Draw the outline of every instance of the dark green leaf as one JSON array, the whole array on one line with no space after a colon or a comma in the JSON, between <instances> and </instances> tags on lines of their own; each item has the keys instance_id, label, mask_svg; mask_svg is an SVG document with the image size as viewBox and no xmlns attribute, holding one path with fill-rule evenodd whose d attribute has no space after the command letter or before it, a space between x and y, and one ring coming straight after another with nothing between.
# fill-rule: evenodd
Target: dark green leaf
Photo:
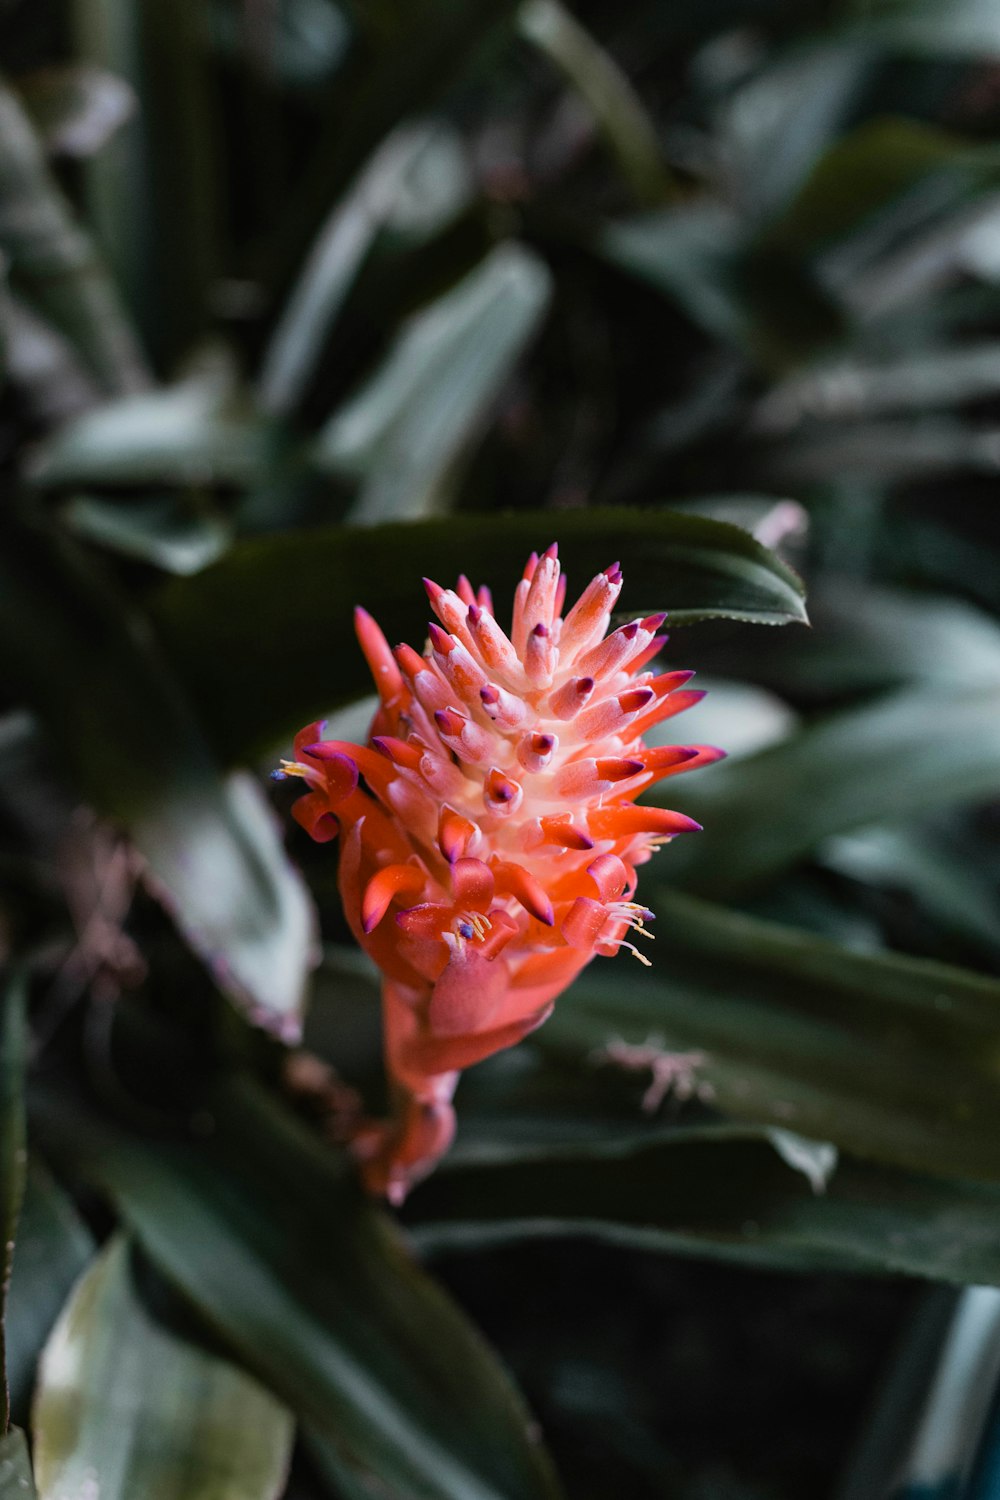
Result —
<instances>
[{"instance_id":1,"label":"dark green leaf","mask_svg":"<svg viewBox=\"0 0 1000 1500\"><path fill-rule=\"evenodd\" d=\"M1000 1180L1000 1096L992 1054L1000 1003L1000 981L927 961L886 954L858 953L816 937L647 885L640 895L657 913L658 938L652 971L638 975L626 956L588 968L537 1035L537 1045L576 1064L602 1057L611 1066L622 1042L662 1055L683 1054L694 1086L729 1114L834 1144L860 1157L910 1169L972 1179Z\"/></svg>"},{"instance_id":2,"label":"dark green leaf","mask_svg":"<svg viewBox=\"0 0 1000 1500\"><path fill-rule=\"evenodd\" d=\"M0 1500L34 1500L36 1493L33 1482L27 1444L23 1432L17 1428L11 1428L0 1440Z\"/></svg>"},{"instance_id":3,"label":"dark green leaf","mask_svg":"<svg viewBox=\"0 0 1000 1500\"><path fill-rule=\"evenodd\" d=\"M208 329L208 300L214 279L220 274L218 235L221 218L216 199L216 125L208 49L208 11L196 0L147 0L138 8L123 0L109 0L97 8L83 0L75 0L71 7L78 51L89 64L112 72L135 89L141 107L108 148L86 162L85 175L91 217L136 321L161 366L172 367Z\"/></svg>"},{"instance_id":4,"label":"dark green leaf","mask_svg":"<svg viewBox=\"0 0 1000 1500\"><path fill-rule=\"evenodd\" d=\"M26 528L8 529L0 562L0 628L8 684L38 713L78 787L101 811L125 824L147 864L147 877L177 919L192 946L209 963L220 985L263 1023L294 1033L297 1029L311 938L311 912L305 889L285 857L271 814L257 785L245 776L223 780L179 691L140 624L69 544Z\"/></svg>"},{"instance_id":5,"label":"dark green leaf","mask_svg":"<svg viewBox=\"0 0 1000 1500\"><path fill-rule=\"evenodd\" d=\"M113 285L99 259L90 237L78 225L48 169L43 150L15 94L0 80L0 246L9 260L11 279L47 319L73 342L108 394L127 394L147 384L144 362Z\"/></svg>"},{"instance_id":6,"label":"dark green leaf","mask_svg":"<svg viewBox=\"0 0 1000 1500\"><path fill-rule=\"evenodd\" d=\"M26 1153L23 1096L23 1079L25 1063L25 977L19 972L5 975L0 993L0 1229L2 1249L0 1253L0 1380L2 1384L2 1403L0 1431L6 1431L10 1417L10 1406L6 1346L6 1313L15 1237L23 1192Z\"/></svg>"},{"instance_id":7,"label":"dark green leaf","mask_svg":"<svg viewBox=\"0 0 1000 1500\"><path fill-rule=\"evenodd\" d=\"M383 142L349 190L338 200L320 231L265 352L258 383L260 401L265 410L276 415L289 415L301 400L329 332L368 252L397 210L408 180L420 166L421 158L433 152L443 138L440 124L401 127Z\"/></svg>"},{"instance_id":8,"label":"dark green leaf","mask_svg":"<svg viewBox=\"0 0 1000 1500\"><path fill-rule=\"evenodd\" d=\"M657 511L594 509L558 515L458 516L444 520L366 529L341 528L244 542L199 577L170 583L153 602L154 618L164 644L226 755L243 757L251 747L267 747L314 716L370 691L370 677L353 639L351 615L355 602L370 607L391 641L423 639L428 611L419 575L427 573L449 583L462 572L491 585L498 601L511 594L528 554L557 538L574 587L581 589L592 576L620 556L626 576L625 606L636 611L668 608L674 624L715 616L772 624L805 620L802 584L787 566L738 528L700 518ZM253 620L253 650L247 650L247 622Z\"/></svg>"},{"instance_id":9,"label":"dark green leaf","mask_svg":"<svg viewBox=\"0 0 1000 1500\"><path fill-rule=\"evenodd\" d=\"M548 1465L518 1398L475 1331L412 1262L384 1217L371 1206L333 1152L308 1138L249 1085L234 1084L219 1093L210 1106L212 1135L185 1143L149 1143L115 1132L51 1097L41 1100L38 1128L92 1180L110 1194L154 1261L248 1365L354 1473L379 1492L420 1496L422 1500L509 1500L554 1494Z\"/></svg>"},{"instance_id":10,"label":"dark green leaf","mask_svg":"<svg viewBox=\"0 0 1000 1500\"><path fill-rule=\"evenodd\" d=\"M766 242L798 256L814 255L854 235L867 235L864 258L890 245L903 227L910 234L939 214L956 208L971 194L988 186L1000 170L1000 157L992 147L974 147L957 136L905 118L886 117L864 123L839 141L822 157L790 205L767 231Z\"/></svg>"},{"instance_id":11,"label":"dark green leaf","mask_svg":"<svg viewBox=\"0 0 1000 1500\"><path fill-rule=\"evenodd\" d=\"M418 518L441 508L442 491L453 465L479 434L515 363L538 328L550 299L551 278L542 260L515 244L498 246L453 289L412 316L404 326L382 365L355 396L342 405L318 435L312 458L322 470L362 482L350 519L362 524Z\"/></svg>"},{"instance_id":12,"label":"dark green leaf","mask_svg":"<svg viewBox=\"0 0 1000 1500\"><path fill-rule=\"evenodd\" d=\"M525 1152L523 1159L447 1166L415 1192L409 1210L421 1244L429 1248L463 1247L530 1236L580 1234L675 1252L713 1255L804 1271L839 1269L872 1273L903 1272L929 1278L1000 1285L1000 1261L995 1232L1000 1189L891 1170L842 1157L819 1192L779 1155L765 1133L730 1126L653 1131L649 1140Z\"/></svg>"},{"instance_id":13,"label":"dark green leaf","mask_svg":"<svg viewBox=\"0 0 1000 1500\"><path fill-rule=\"evenodd\" d=\"M558 66L592 113L637 201L646 206L658 205L674 196L677 189L660 149L655 128L631 82L612 57L558 0L526 0L519 13L520 31Z\"/></svg>"},{"instance_id":14,"label":"dark green leaf","mask_svg":"<svg viewBox=\"0 0 1000 1500\"><path fill-rule=\"evenodd\" d=\"M186 576L197 572L218 559L227 549L232 539L232 525L219 512L187 509L175 494L157 499L120 503L82 494L73 498L61 511L62 519L77 535L126 557L138 558L171 573Z\"/></svg>"},{"instance_id":15,"label":"dark green leaf","mask_svg":"<svg viewBox=\"0 0 1000 1500\"><path fill-rule=\"evenodd\" d=\"M284 1490L293 1438L292 1417L267 1391L230 1361L184 1341L152 1317L134 1288L128 1241L116 1235L77 1285L44 1349L33 1411L34 1460L37 1486L42 1500L94 1491L109 1500L275 1500Z\"/></svg>"},{"instance_id":16,"label":"dark green leaf","mask_svg":"<svg viewBox=\"0 0 1000 1500\"><path fill-rule=\"evenodd\" d=\"M68 1197L36 1159L30 1159L15 1249L6 1323L8 1376L12 1414L18 1422L27 1422L38 1359L45 1342L68 1295L94 1253L94 1241Z\"/></svg>"},{"instance_id":17,"label":"dark green leaf","mask_svg":"<svg viewBox=\"0 0 1000 1500\"><path fill-rule=\"evenodd\" d=\"M977 60L1000 56L1000 16L992 0L856 0L858 35L871 42L931 56L953 55Z\"/></svg>"},{"instance_id":18,"label":"dark green leaf","mask_svg":"<svg viewBox=\"0 0 1000 1500\"><path fill-rule=\"evenodd\" d=\"M261 476L272 454L274 438L267 424L247 408L227 360L212 357L177 384L105 404L62 427L41 445L31 469L34 482L45 486L246 485Z\"/></svg>"},{"instance_id":19,"label":"dark green leaf","mask_svg":"<svg viewBox=\"0 0 1000 1500\"><path fill-rule=\"evenodd\" d=\"M982 870L960 838L948 840L917 829L875 826L829 840L818 850L818 859L824 866L865 884L904 892L946 932L960 935L991 961L1000 953L1000 896L988 871Z\"/></svg>"},{"instance_id":20,"label":"dark green leaf","mask_svg":"<svg viewBox=\"0 0 1000 1500\"><path fill-rule=\"evenodd\" d=\"M136 108L136 98L130 87L113 73L87 65L69 65L42 69L18 80L18 90L25 107L47 150L54 155L85 159L101 150Z\"/></svg>"},{"instance_id":21,"label":"dark green leaf","mask_svg":"<svg viewBox=\"0 0 1000 1500\"><path fill-rule=\"evenodd\" d=\"M936 809L992 796L1000 780L1000 682L970 686L909 689L815 723L793 737L747 758L714 768L692 788L670 793L706 830L675 845L664 868L670 880L704 892L731 893L753 887L813 851L827 837L880 821L895 822Z\"/></svg>"}]
</instances>

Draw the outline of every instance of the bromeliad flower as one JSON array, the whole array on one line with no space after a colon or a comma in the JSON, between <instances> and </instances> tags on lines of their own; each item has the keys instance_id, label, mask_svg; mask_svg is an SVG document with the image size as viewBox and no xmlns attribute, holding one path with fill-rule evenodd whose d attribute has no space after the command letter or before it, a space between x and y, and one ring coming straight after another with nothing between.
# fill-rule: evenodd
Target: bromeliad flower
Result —
<instances>
[{"instance_id":1,"label":"bromeliad flower","mask_svg":"<svg viewBox=\"0 0 1000 1500\"><path fill-rule=\"evenodd\" d=\"M510 636L497 623L488 589L475 591L463 576L454 592L424 580L435 615L423 656L404 644L393 650L365 610L356 610L357 634L381 698L366 746L322 739L322 725L309 725L295 740L295 757L279 774L301 777L308 789L292 808L294 817L318 842L342 835L339 882L348 922L382 973L384 1044L393 1102L392 1120L363 1128L354 1142L368 1187L398 1203L449 1147L455 1124L451 1101L461 1070L520 1040L546 1019L556 998L596 954L612 956L624 947L648 964L635 939L647 939L653 913L635 901L636 868L676 835L699 827L683 814L634 802L637 796L662 778L717 760L723 752L704 746L648 748L643 734L700 699L685 670L657 674L649 665L663 646L663 614L636 620L605 636L623 581L618 563L598 575L563 619L565 585L554 545L539 558L532 554L516 591Z\"/></svg>"}]
</instances>

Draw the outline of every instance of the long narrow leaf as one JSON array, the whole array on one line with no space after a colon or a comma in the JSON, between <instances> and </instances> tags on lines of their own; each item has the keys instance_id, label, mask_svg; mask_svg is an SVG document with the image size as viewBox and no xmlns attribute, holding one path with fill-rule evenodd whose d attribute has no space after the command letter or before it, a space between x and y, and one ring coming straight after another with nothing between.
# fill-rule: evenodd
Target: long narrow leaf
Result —
<instances>
[{"instance_id":1,"label":"long narrow leaf","mask_svg":"<svg viewBox=\"0 0 1000 1500\"><path fill-rule=\"evenodd\" d=\"M54 1097L41 1097L36 1122L45 1139L111 1196L156 1264L259 1377L355 1472L389 1494L419 1495L424 1500L532 1500L555 1493L551 1473L520 1401L483 1343L448 1299L423 1275L332 1154L308 1138L250 1085L235 1083L218 1092L209 1106L215 1129L208 1139L150 1143L111 1128Z\"/></svg>"},{"instance_id":2,"label":"long narrow leaf","mask_svg":"<svg viewBox=\"0 0 1000 1500\"><path fill-rule=\"evenodd\" d=\"M10 527L0 563L0 626L6 683L40 716L76 785L102 812L124 823L147 863L147 876L217 980L260 1021L293 1035L297 1030L311 943L311 910L303 884L286 859L269 810L257 785L245 777L223 779L175 682L139 624L70 545L41 531Z\"/></svg>"}]
</instances>

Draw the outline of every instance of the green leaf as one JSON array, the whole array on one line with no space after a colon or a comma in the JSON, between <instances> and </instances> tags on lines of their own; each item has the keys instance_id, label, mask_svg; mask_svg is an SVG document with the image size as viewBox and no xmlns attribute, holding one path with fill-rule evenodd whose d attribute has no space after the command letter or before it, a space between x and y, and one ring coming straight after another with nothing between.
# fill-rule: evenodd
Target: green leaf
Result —
<instances>
[{"instance_id":1,"label":"green leaf","mask_svg":"<svg viewBox=\"0 0 1000 1500\"><path fill-rule=\"evenodd\" d=\"M813 1272L835 1269L879 1274L902 1273L949 1281L1000 1284L1000 1258L995 1235L1000 1189L892 1170L841 1157L822 1191L815 1191L802 1173L784 1161L764 1131L714 1126L650 1130L650 1138L525 1152L522 1159L446 1165L413 1193L407 1212L422 1248L440 1250L554 1235L583 1235L617 1243Z\"/></svg>"},{"instance_id":2,"label":"green leaf","mask_svg":"<svg viewBox=\"0 0 1000 1500\"><path fill-rule=\"evenodd\" d=\"M807 704L914 684L933 688L1000 682L1000 626L984 611L945 595L919 593L854 582L840 575L834 584L819 581L810 591L811 632L773 632L764 637L724 643L725 656L708 650L709 670L724 669L733 676L748 677Z\"/></svg>"},{"instance_id":3,"label":"green leaf","mask_svg":"<svg viewBox=\"0 0 1000 1500\"><path fill-rule=\"evenodd\" d=\"M0 1437L0 1500L35 1500L35 1491L25 1434L18 1428L10 1428L4 1436Z\"/></svg>"},{"instance_id":4,"label":"green leaf","mask_svg":"<svg viewBox=\"0 0 1000 1500\"><path fill-rule=\"evenodd\" d=\"M36 1124L44 1137L112 1198L156 1264L255 1373L376 1493L418 1495L425 1500L523 1500L555 1494L554 1481L520 1400L475 1331L409 1257L385 1217L371 1205L334 1152L308 1137L251 1085L235 1082L218 1091L208 1106L213 1132L197 1140L146 1142L103 1125L54 1095L40 1097Z\"/></svg>"},{"instance_id":5,"label":"green leaf","mask_svg":"<svg viewBox=\"0 0 1000 1500\"><path fill-rule=\"evenodd\" d=\"M177 486L247 485L261 476L272 456L274 437L261 418L247 409L227 359L211 355L186 377L169 387L109 402L60 428L40 446L30 473L35 483L45 486Z\"/></svg>"},{"instance_id":6,"label":"green leaf","mask_svg":"<svg viewBox=\"0 0 1000 1500\"><path fill-rule=\"evenodd\" d=\"M42 315L73 342L108 395L124 395L141 389L149 382L144 361L114 287L88 235L78 226L47 166L44 151L14 92L0 80L0 246L8 260L12 282L37 308Z\"/></svg>"},{"instance_id":7,"label":"green leaf","mask_svg":"<svg viewBox=\"0 0 1000 1500\"><path fill-rule=\"evenodd\" d=\"M553 61L589 108L637 201L647 207L661 203L674 196L678 190L660 149L655 126L630 81L613 58L558 0L525 0L519 15L520 32Z\"/></svg>"},{"instance_id":8,"label":"green leaf","mask_svg":"<svg viewBox=\"0 0 1000 1500\"><path fill-rule=\"evenodd\" d=\"M350 518L362 524L417 518L438 509L448 472L479 434L496 398L544 316L551 296L551 277L542 260L514 243L498 246L450 291L409 318L380 367L360 391L337 410L318 436L312 457L317 466L329 473L362 481Z\"/></svg>"},{"instance_id":9,"label":"green leaf","mask_svg":"<svg viewBox=\"0 0 1000 1500\"><path fill-rule=\"evenodd\" d=\"M740 183L740 198L756 218L771 217L788 201L858 102L869 83L878 54L862 42L826 38L777 49L723 100L716 123L717 148L725 154L728 180Z\"/></svg>"},{"instance_id":10,"label":"green leaf","mask_svg":"<svg viewBox=\"0 0 1000 1500\"><path fill-rule=\"evenodd\" d=\"M871 42L935 57L945 56L968 57L981 62L1000 55L1000 15L992 0L856 0L857 35Z\"/></svg>"},{"instance_id":11,"label":"green leaf","mask_svg":"<svg viewBox=\"0 0 1000 1500\"><path fill-rule=\"evenodd\" d=\"M647 885L640 885L641 898L657 912L658 937L652 971L637 976L627 957L588 968L536 1037L538 1047L576 1066L600 1057L611 1063L623 1042L659 1053L686 1055L698 1093L737 1118L790 1130L866 1159L915 1171L1000 1182L1000 1094L993 1055L1000 1001L1000 981L924 960L849 951L841 945Z\"/></svg>"},{"instance_id":12,"label":"green leaf","mask_svg":"<svg viewBox=\"0 0 1000 1500\"><path fill-rule=\"evenodd\" d=\"M676 302L694 322L714 337L744 348L753 344L754 324L752 312L740 299L736 285L736 267L745 242L745 231L736 216L716 202L696 202L611 222L598 230L594 246L611 262Z\"/></svg>"},{"instance_id":13,"label":"green leaf","mask_svg":"<svg viewBox=\"0 0 1000 1500\"><path fill-rule=\"evenodd\" d=\"M948 840L916 829L875 826L826 841L816 855L821 864L866 885L903 891L946 932L960 935L992 962L1000 951L1000 897L988 871L982 869L959 838Z\"/></svg>"},{"instance_id":14,"label":"green leaf","mask_svg":"<svg viewBox=\"0 0 1000 1500\"><path fill-rule=\"evenodd\" d=\"M293 1437L292 1417L268 1392L230 1361L183 1340L153 1318L135 1289L127 1239L116 1235L76 1286L45 1348L33 1410L34 1459L37 1487L42 1500L93 1492L108 1500L275 1500L285 1486Z\"/></svg>"},{"instance_id":15,"label":"green leaf","mask_svg":"<svg viewBox=\"0 0 1000 1500\"><path fill-rule=\"evenodd\" d=\"M37 712L79 790L101 811L125 825L146 862L146 878L176 918L189 943L210 966L221 988L245 1005L256 1020L295 1035L310 953L312 914L305 888L284 854L272 816L258 786L245 775L223 779L180 692L140 622L119 601L110 586L68 542L28 528L10 526L0 558L0 639L4 644L6 684Z\"/></svg>"},{"instance_id":16,"label":"green leaf","mask_svg":"<svg viewBox=\"0 0 1000 1500\"><path fill-rule=\"evenodd\" d=\"M352 606L360 602L371 608L391 641L424 639L427 615L421 573L450 583L461 571L493 586L498 601L510 596L528 555L557 537L573 588L581 589L592 576L620 556L626 576L625 606L635 612L666 608L677 625L715 616L776 625L805 619L802 583L786 565L739 528L697 517L653 510L596 509L558 514L477 515L367 529L337 528L239 543L219 564L191 579L171 581L152 602L153 618L164 644L223 753L234 758L271 745L317 715L371 691L370 677L353 637ZM247 650L248 621L253 621L253 648Z\"/></svg>"},{"instance_id":17,"label":"green leaf","mask_svg":"<svg viewBox=\"0 0 1000 1500\"><path fill-rule=\"evenodd\" d=\"M89 157L101 150L135 110L136 100L133 92L123 80L111 72L83 64L71 64L40 69L18 79L18 91L27 113L49 153L76 159Z\"/></svg>"},{"instance_id":18,"label":"green leaf","mask_svg":"<svg viewBox=\"0 0 1000 1500\"><path fill-rule=\"evenodd\" d=\"M184 505L183 500L174 493L161 498L122 503L84 495L76 496L61 509L61 518L75 534L109 550L153 564L166 572L186 576L198 572L224 554L232 540L233 528L230 522L217 511L202 511Z\"/></svg>"},{"instance_id":19,"label":"green leaf","mask_svg":"<svg viewBox=\"0 0 1000 1500\"><path fill-rule=\"evenodd\" d=\"M16 1232L23 1192L26 1154L23 1091L26 1041L25 1032L25 976L18 972L6 975L0 993L0 1229L2 1249L0 1253L0 1380L2 1384L2 1403L0 1431L6 1431L10 1418L10 1406L6 1347L7 1341L6 1324L7 1304Z\"/></svg>"},{"instance_id":20,"label":"green leaf","mask_svg":"<svg viewBox=\"0 0 1000 1500\"><path fill-rule=\"evenodd\" d=\"M301 401L330 330L370 249L397 210L407 180L442 139L441 125L406 125L393 132L380 146L344 196L338 200L318 234L263 356L258 385L261 406L271 414L288 416Z\"/></svg>"},{"instance_id":21,"label":"green leaf","mask_svg":"<svg viewBox=\"0 0 1000 1500\"><path fill-rule=\"evenodd\" d=\"M71 1289L94 1255L94 1240L67 1196L37 1159L30 1159L16 1242L6 1322L8 1379L12 1414L18 1422L27 1422L38 1360L46 1340Z\"/></svg>"},{"instance_id":22,"label":"green leaf","mask_svg":"<svg viewBox=\"0 0 1000 1500\"><path fill-rule=\"evenodd\" d=\"M877 822L895 822L937 809L993 796L1000 777L1000 683L905 690L819 721L790 738L755 755L715 768L692 788L672 794L706 831L673 847L664 868L669 880L706 893L729 894L752 888L814 851L826 838Z\"/></svg>"},{"instance_id":23,"label":"green leaf","mask_svg":"<svg viewBox=\"0 0 1000 1500\"><path fill-rule=\"evenodd\" d=\"M867 231L872 238L868 252L886 247L902 226L910 234L929 218L957 207L971 192L987 187L1000 169L1000 155L991 147L977 147L945 131L899 116L869 120L835 143L814 168L797 195L766 233L767 243L799 256L816 255L833 243Z\"/></svg>"}]
</instances>

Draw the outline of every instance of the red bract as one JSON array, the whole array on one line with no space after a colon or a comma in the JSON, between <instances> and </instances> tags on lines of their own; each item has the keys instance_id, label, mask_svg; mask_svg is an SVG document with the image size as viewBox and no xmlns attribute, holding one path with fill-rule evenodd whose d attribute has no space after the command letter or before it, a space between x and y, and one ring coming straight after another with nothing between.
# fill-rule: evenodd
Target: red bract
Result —
<instances>
[{"instance_id":1,"label":"red bract","mask_svg":"<svg viewBox=\"0 0 1000 1500\"><path fill-rule=\"evenodd\" d=\"M341 833L340 888L351 930L382 972L385 1052L395 1108L391 1120L364 1128L354 1141L368 1187L398 1203L446 1150L455 1131L451 1099L461 1070L516 1042L546 1019L556 998L596 954L615 955L623 945L648 963L628 935L646 936L652 913L634 901L637 867L677 834L699 827L683 814L634 802L656 780L720 759L722 752L705 746L647 748L642 734L703 696L684 687L692 674L646 670L664 643L662 614L634 621L605 636L623 581L617 563L597 576L563 619L564 584L555 546L530 560L517 587L510 637L498 625L487 589L476 594L463 576L454 592L425 581L436 616L423 656L404 644L392 651L373 618L359 608L356 629L381 699L366 746L323 740L321 724L301 731L285 773L300 776L310 788L292 809L297 820L319 842Z\"/></svg>"}]
</instances>

